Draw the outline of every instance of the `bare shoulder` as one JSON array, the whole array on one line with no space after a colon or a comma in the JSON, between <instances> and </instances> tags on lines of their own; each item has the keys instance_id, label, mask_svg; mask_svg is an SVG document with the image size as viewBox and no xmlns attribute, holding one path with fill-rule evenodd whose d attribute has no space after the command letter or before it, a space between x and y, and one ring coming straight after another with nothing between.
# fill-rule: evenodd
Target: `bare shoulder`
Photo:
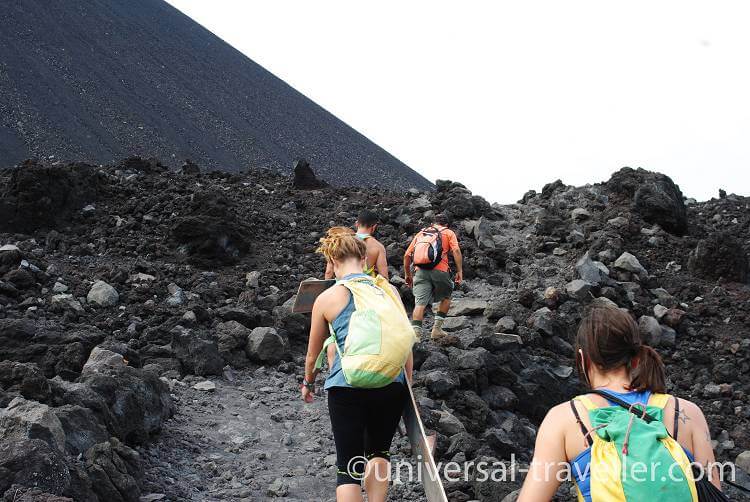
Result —
<instances>
[{"instance_id":1,"label":"bare shoulder","mask_svg":"<svg viewBox=\"0 0 750 502\"><path fill-rule=\"evenodd\" d=\"M340 285L336 285L326 290L317 297L314 306L315 309L322 312L327 318L329 313L337 308L340 309L344 307L349 298L349 292L346 287Z\"/></svg>"},{"instance_id":2,"label":"bare shoulder","mask_svg":"<svg viewBox=\"0 0 750 502\"><path fill-rule=\"evenodd\" d=\"M368 239L367 238L366 244L370 247L377 250L385 252L385 247L380 241L373 237L372 237Z\"/></svg>"},{"instance_id":3,"label":"bare shoulder","mask_svg":"<svg viewBox=\"0 0 750 502\"><path fill-rule=\"evenodd\" d=\"M679 398L680 416L688 419L699 419L705 422L705 418L703 412L699 406L693 402L683 398Z\"/></svg>"},{"instance_id":4,"label":"bare shoulder","mask_svg":"<svg viewBox=\"0 0 750 502\"><path fill-rule=\"evenodd\" d=\"M570 422L574 422L575 420L570 407L570 403L566 401L555 406L550 409L545 417L544 421L554 425L557 428L563 429Z\"/></svg>"}]
</instances>

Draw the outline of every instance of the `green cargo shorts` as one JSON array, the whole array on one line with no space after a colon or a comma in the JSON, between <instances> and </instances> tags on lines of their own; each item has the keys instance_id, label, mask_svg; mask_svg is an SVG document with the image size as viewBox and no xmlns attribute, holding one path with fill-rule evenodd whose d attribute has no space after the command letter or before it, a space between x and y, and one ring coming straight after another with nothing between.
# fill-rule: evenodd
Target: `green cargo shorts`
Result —
<instances>
[{"instance_id":1,"label":"green cargo shorts","mask_svg":"<svg viewBox=\"0 0 750 502\"><path fill-rule=\"evenodd\" d=\"M440 302L451 297L454 288L454 284L451 278L450 273L438 270L429 270L417 269L414 277L413 292L415 299L415 304L419 306L426 306L432 303Z\"/></svg>"}]
</instances>

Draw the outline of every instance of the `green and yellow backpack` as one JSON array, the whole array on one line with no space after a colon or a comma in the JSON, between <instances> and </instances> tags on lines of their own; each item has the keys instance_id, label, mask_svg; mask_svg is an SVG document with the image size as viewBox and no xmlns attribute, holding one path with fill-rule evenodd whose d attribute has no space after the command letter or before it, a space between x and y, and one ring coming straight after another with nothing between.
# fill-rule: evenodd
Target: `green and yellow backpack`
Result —
<instances>
[{"instance_id":1,"label":"green and yellow backpack","mask_svg":"<svg viewBox=\"0 0 750 502\"><path fill-rule=\"evenodd\" d=\"M666 394L652 394L647 404L630 404L606 392L592 391L618 405L599 407L586 395L573 398L588 410L592 430L584 432L591 447L591 462L589 468L590 500L597 502L618 502L643 501L676 502L699 501L690 459L680 444L669 434L663 421L664 409L671 396ZM582 430L586 429L571 402L577 420ZM578 500L584 502L584 498L579 489Z\"/></svg>"},{"instance_id":2,"label":"green and yellow backpack","mask_svg":"<svg viewBox=\"0 0 750 502\"><path fill-rule=\"evenodd\" d=\"M380 388L391 384L403 369L416 340L416 336L400 299L387 280L381 276L374 277L359 276L350 279L336 282L349 290L353 298L355 309L351 316L343 351L337 346L335 333L329 325L330 335L326 340L316 363L316 368L321 368L328 345L333 343L336 347L341 363L342 372L347 383L355 388Z\"/></svg>"}]
</instances>

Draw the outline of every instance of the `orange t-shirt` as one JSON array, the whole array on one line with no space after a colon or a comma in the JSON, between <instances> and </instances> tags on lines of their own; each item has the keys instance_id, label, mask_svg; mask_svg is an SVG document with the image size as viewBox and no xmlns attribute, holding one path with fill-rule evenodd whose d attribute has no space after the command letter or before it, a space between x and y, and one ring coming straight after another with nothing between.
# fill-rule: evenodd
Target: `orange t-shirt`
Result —
<instances>
[{"instance_id":1,"label":"orange t-shirt","mask_svg":"<svg viewBox=\"0 0 750 502\"><path fill-rule=\"evenodd\" d=\"M435 224L434 228L436 228L441 231L442 245L442 255L440 263L432 270L439 270L445 272L450 272L449 259L449 254L452 250L460 248L459 246L456 234L452 230ZM406 254L410 255L413 253L417 235L415 236L406 251Z\"/></svg>"}]
</instances>

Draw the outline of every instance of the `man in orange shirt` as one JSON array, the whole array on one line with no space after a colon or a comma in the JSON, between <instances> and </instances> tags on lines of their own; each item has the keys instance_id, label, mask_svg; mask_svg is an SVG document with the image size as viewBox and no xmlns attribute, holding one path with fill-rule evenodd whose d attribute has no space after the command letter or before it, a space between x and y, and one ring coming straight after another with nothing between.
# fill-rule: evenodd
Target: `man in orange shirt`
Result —
<instances>
[{"instance_id":1,"label":"man in orange shirt","mask_svg":"<svg viewBox=\"0 0 750 502\"><path fill-rule=\"evenodd\" d=\"M431 334L431 339L437 339L447 335L441 328L449 310L454 284L459 285L463 280L462 257L456 234L448 228L450 220L446 214L440 214L435 217L435 224L419 232L411 242L404 256L405 278L408 286L412 287L415 299L415 306L412 316L412 324L418 337L422 335L423 320L426 306L433 302L440 302ZM455 279L451 280L449 260L449 252L453 256L456 268ZM412 263L416 269L416 274L412 275Z\"/></svg>"}]
</instances>

